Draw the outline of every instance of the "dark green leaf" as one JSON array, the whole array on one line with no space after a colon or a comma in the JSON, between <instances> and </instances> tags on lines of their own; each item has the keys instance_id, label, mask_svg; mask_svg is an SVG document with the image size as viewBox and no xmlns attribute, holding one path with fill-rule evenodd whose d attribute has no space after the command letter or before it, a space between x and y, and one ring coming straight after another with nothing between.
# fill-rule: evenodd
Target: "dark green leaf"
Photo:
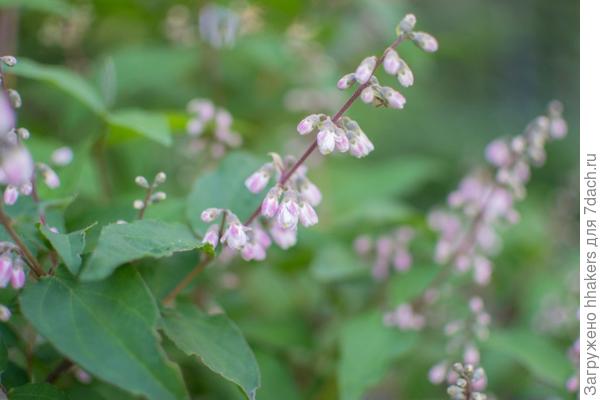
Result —
<instances>
[{"instance_id":1,"label":"dark green leaf","mask_svg":"<svg viewBox=\"0 0 600 400\"><path fill-rule=\"evenodd\" d=\"M258 392L258 398L261 400L299 400L302 398L295 383L291 372L287 366L275 357L269 354L260 352L256 354L257 360L260 367L262 384Z\"/></svg>"},{"instance_id":2,"label":"dark green leaf","mask_svg":"<svg viewBox=\"0 0 600 400\"><path fill-rule=\"evenodd\" d=\"M410 350L416 341L416 334L412 332L402 332L395 328L384 326L382 314L377 312L373 312L356 318L348 322L342 327L341 340L341 357L338 368L338 382L341 400L355 400L362 399L365 391L383 379L391 362L402 354Z\"/></svg>"},{"instance_id":3,"label":"dark green leaf","mask_svg":"<svg viewBox=\"0 0 600 400\"><path fill-rule=\"evenodd\" d=\"M66 2L61 0L0 0L0 8L24 7L28 9L40 11L59 15L65 17L69 17L73 8Z\"/></svg>"},{"instance_id":4,"label":"dark green leaf","mask_svg":"<svg viewBox=\"0 0 600 400\"><path fill-rule=\"evenodd\" d=\"M163 145L170 146L172 142L169 124L167 119L163 114L135 109L121 110L110 113L108 117L109 128L110 128L109 142L116 143L134 137L144 137Z\"/></svg>"},{"instance_id":5,"label":"dark green leaf","mask_svg":"<svg viewBox=\"0 0 600 400\"><path fill-rule=\"evenodd\" d=\"M68 400L68 397L59 389L47 383L32 383L17 387L10 391L9 396L10 400Z\"/></svg>"},{"instance_id":6,"label":"dark green leaf","mask_svg":"<svg viewBox=\"0 0 600 400\"><path fill-rule=\"evenodd\" d=\"M124 269L105 281L90 283L79 283L69 278L55 277L46 278L28 286L21 296L21 308L25 316L41 335L45 336L60 352L90 373L130 392L158 400L187 398L181 375L176 365L168 361L158 342L158 338L155 330L159 316L155 301L139 276L133 269Z\"/></svg>"},{"instance_id":7,"label":"dark green leaf","mask_svg":"<svg viewBox=\"0 0 600 400\"><path fill-rule=\"evenodd\" d=\"M81 230L66 234L54 233L45 225L41 225L40 229L42 233L50 242L52 246L56 251L72 274L76 275L79 271L81 264L81 254L85 247L85 231L88 229Z\"/></svg>"},{"instance_id":8,"label":"dark green leaf","mask_svg":"<svg viewBox=\"0 0 600 400\"><path fill-rule=\"evenodd\" d=\"M61 67L43 65L27 59L19 59L18 64L10 71L20 76L38 80L51 84L75 98L95 113L103 116L106 110L104 103L95 89L84 79L80 76L69 70Z\"/></svg>"},{"instance_id":9,"label":"dark green leaf","mask_svg":"<svg viewBox=\"0 0 600 400\"><path fill-rule=\"evenodd\" d=\"M6 346L2 337L0 335L0 373L2 373L6 368L8 364L8 354Z\"/></svg>"},{"instance_id":10,"label":"dark green leaf","mask_svg":"<svg viewBox=\"0 0 600 400\"><path fill-rule=\"evenodd\" d=\"M238 385L250 399L255 399L256 391L260 385L260 374L256 360L251 350L238 327L225 315L206 315L190 305L179 306L179 311L168 311L163 319L163 328L168 337L183 351L187 354L197 356L208 368Z\"/></svg>"},{"instance_id":11,"label":"dark green leaf","mask_svg":"<svg viewBox=\"0 0 600 400\"><path fill-rule=\"evenodd\" d=\"M202 247L201 243L185 226L178 224L169 224L161 221L141 220L125 224L113 224L105 226L102 230L95 250L83 270L81 276L81 280L97 280L107 277L119 266L128 262L146 257L160 258L169 256L176 252L188 251Z\"/></svg>"}]
</instances>

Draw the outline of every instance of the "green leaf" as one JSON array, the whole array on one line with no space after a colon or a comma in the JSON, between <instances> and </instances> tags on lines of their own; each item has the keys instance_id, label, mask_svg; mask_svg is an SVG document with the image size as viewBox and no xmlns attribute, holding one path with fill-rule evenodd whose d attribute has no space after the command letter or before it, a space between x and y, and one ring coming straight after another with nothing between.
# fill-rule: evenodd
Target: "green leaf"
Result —
<instances>
[{"instance_id":1,"label":"green leaf","mask_svg":"<svg viewBox=\"0 0 600 400\"><path fill-rule=\"evenodd\" d=\"M105 281L90 283L81 283L69 278L57 277L46 278L27 286L20 299L22 312L39 333L48 339L60 352L90 373L127 391L155 400L182 399L187 398L186 392L179 369L167 359L159 344L156 331L159 315L155 301L139 275L133 269L124 269Z\"/></svg>"},{"instance_id":2,"label":"green leaf","mask_svg":"<svg viewBox=\"0 0 600 400\"><path fill-rule=\"evenodd\" d=\"M102 116L104 115L106 108L101 98L95 89L83 78L70 70L60 67L43 65L30 60L20 58L18 64L10 71L19 76L39 80L45 82L54 86L65 92L76 99L95 113Z\"/></svg>"},{"instance_id":3,"label":"green leaf","mask_svg":"<svg viewBox=\"0 0 600 400\"><path fill-rule=\"evenodd\" d=\"M258 392L260 400L300 400L301 398L298 388L295 383L291 372L288 367L274 356L262 352L256 354L257 360L260 367L262 384Z\"/></svg>"},{"instance_id":4,"label":"green leaf","mask_svg":"<svg viewBox=\"0 0 600 400\"><path fill-rule=\"evenodd\" d=\"M71 273L75 275L78 274L81 264L81 255L85 247L85 233L88 228L70 233L66 234L54 233L45 225L40 226L41 233L46 237L63 261Z\"/></svg>"},{"instance_id":5,"label":"green leaf","mask_svg":"<svg viewBox=\"0 0 600 400\"><path fill-rule=\"evenodd\" d=\"M562 387L572 372L570 364L564 351L556 347L553 343L537 334L523 330L506 330L502 331L493 331L487 341L482 343L487 349L509 357L522 365L539 378L558 387Z\"/></svg>"},{"instance_id":6,"label":"green leaf","mask_svg":"<svg viewBox=\"0 0 600 400\"><path fill-rule=\"evenodd\" d=\"M388 292L391 306L396 306L411 300L423 293L438 273L441 267L434 265L414 265L410 270L405 273L394 274L389 281Z\"/></svg>"},{"instance_id":7,"label":"green leaf","mask_svg":"<svg viewBox=\"0 0 600 400\"><path fill-rule=\"evenodd\" d=\"M369 269L361 260L353 255L353 252L338 244L331 244L321 247L311 266L310 271L313 277L320 282L329 283L355 278L368 275Z\"/></svg>"},{"instance_id":8,"label":"green leaf","mask_svg":"<svg viewBox=\"0 0 600 400\"><path fill-rule=\"evenodd\" d=\"M48 383L31 383L17 387L10 391L9 395L11 400L69 400L65 393Z\"/></svg>"},{"instance_id":9,"label":"green leaf","mask_svg":"<svg viewBox=\"0 0 600 400\"><path fill-rule=\"evenodd\" d=\"M22 7L30 9L49 13L59 15L65 17L69 17L72 11L72 7L64 1L60 0L0 0L0 8L5 8Z\"/></svg>"},{"instance_id":10,"label":"green leaf","mask_svg":"<svg viewBox=\"0 0 600 400\"><path fill-rule=\"evenodd\" d=\"M417 337L414 332L402 332L397 329L384 326L382 314L378 312L372 312L353 319L343 325L341 335L341 357L338 368L338 382L341 400L355 400L362 399L366 390L376 384L384 378L388 368L393 360L410 350L415 343Z\"/></svg>"},{"instance_id":11,"label":"green leaf","mask_svg":"<svg viewBox=\"0 0 600 400\"><path fill-rule=\"evenodd\" d=\"M163 114L136 109L114 111L109 114L107 119L109 124L109 143L117 143L130 138L141 136L166 146L170 146L172 142L170 128L168 120Z\"/></svg>"},{"instance_id":12,"label":"green leaf","mask_svg":"<svg viewBox=\"0 0 600 400\"><path fill-rule=\"evenodd\" d=\"M254 194L248 191L244 184L245 179L249 176L265 162L245 153L235 152L228 155L221 163L218 169L199 178L196 182L188 198L187 209L187 217L189 222L195 230L201 231L206 227L200 219L201 212L207 208L213 207L231 209L243 222L256 209L264 197L260 194Z\"/></svg>"},{"instance_id":13,"label":"green leaf","mask_svg":"<svg viewBox=\"0 0 600 400\"><path fill-rule=\"evenodd\" d=\"M237 384L250 399L255 399L256 391L260 385L260 374L257 362L251 350L238 327L226 315L206 315L191 305L180 305L178 311L170 311L165 314L162 325L167 336L183 351L188 355L195 355L209 368L226 379Z\"/></svg>"},{"instance_id":14,"label":"green leaf","mask_svg":"<svg viewBox=\"0 0 600 400\"><path fill-rule=\"evenodd\" d=\"M83 281L98 280L107 277L119 266L128 262L147 257L160 258L169 256L176 252L190 251L201 247L201 241L194 237L187 227L179 224L169 224L161 221L145 220L139 220L131 223L106 225L101 231L97 246L83 270L80 277Z\"/></svg>"},{"instance_id":15,"label":"green leaf","mask_svg":"<svg viewBox=\"0 0 600 400\"><path fill-rule=\"evenodd\" d=\"M2 373L6 368L8 364L8 354L6 346L2 337L0 335L0 373Z\"/></svg>"}]
</instances>

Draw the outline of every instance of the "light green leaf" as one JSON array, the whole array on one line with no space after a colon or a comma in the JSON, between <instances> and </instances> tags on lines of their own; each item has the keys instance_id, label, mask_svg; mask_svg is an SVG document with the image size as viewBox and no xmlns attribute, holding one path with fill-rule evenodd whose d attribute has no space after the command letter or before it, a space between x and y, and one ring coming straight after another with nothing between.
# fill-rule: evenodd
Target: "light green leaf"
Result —
<instances>
[{"instance_id":1,"label":"light green leaf","mask_svg":"<svg viewBox=\"0 0 600 400\"><path fill-rule=\"evenodd\" d=\"M388 293L391 305L394 306L404 303L413 299L425 291L431 282L439 272L441 266L431 265L417 265L419 264L413 266L410 270L405 273L394 274L389 281Z\"/></svg>"},{"instance_id":2,"label":"light green leaf","mask_svg":"<svg viewBox=\"0 0 600 400\"><path fill-rule=\"evenodd\" d=\"M141 136L166 146L170 146L172 142L170 128L168 120L163 114L136 109L114 111L109 114L107 119L109 124L109 143L117 143L129 138Z\"/></svg>"},{"instance_id":3,"label":"light green leaf","mask_svg":"<svg viewBox=\"0 0 600 400\"><path fill-rule=\"evenodd\" d=\"M167 359L159 344L156 331L159 315L155 301L139 275L133 269L124 269L105 281L90 283L79 283L69 278L49 277L27 286L20 298L22 312L39 333L48 339L60 352L87 371L129 392L157 400L182 399L188 398L179 369Z\"/></svg>"},{"instance_id":4,"label":"light green leaf","mask_svg":"<svg viewBox=\"0 0 600 400\"><path fill-rule=\"evenodd\" d=\"M483 343L486 348L490 350L509 357L522 365L539 378L558 387L563 387L565 382L572 373L572 369L563 349L557 348L553 343L537 334L523 330L505 330L503 331L493 331L488 340Z\"/></svg>"},{"instance_id":5,"label":"light green leaf","mask_svg":"<svg viewBox=\"0 0 600 400\"><path fill-rule=\"evenodd\" d=\"M236 325L225 315L206 315L191 305L179 305L178 311L168 311L164 316L162 326L167 336L183 351L188 355L193 355L199 357L200 361L213 371L228 380L237 384L250 399L255 399L257 390L260 385L260 374L256 360L242 333Z\"/></svg>"},{"instance_id":6,"label":"light green leaf","mask_svg":"<svg viewBox=\"0 0 600 400\"><path fill-rule=\"evenodd\" d=\"M32 383L17 387L10 391L9 395L11 400L68 400L68 397L62 391L48 383Z\"/></svg>"},{"instance_id":7,"label":"light green leaf","mask_svg":"<svg viewBox=\"0 0 600 400\"><path fill-rule=\"evenodd\" d=\"M102 279L108 276L119 266L128 262L147 257L160 258L169 256L176 252L190 251L201 247L201 241L194 237L187 227L179 224L169 224L161 221L145 220L141 220L130 223L122 224L112 224L105 226L102 230L96 247L80 276L81 280L88 281Z\"/></svg>"},{"instance_id":8,"label":"light green leaf","mask_svg":"<svg viewBox=\"0 0 600 400\"><path fill-rule=\"evenodd\" d=\"M71 14L72 8L69 4L61 0L0 0L0 8L4 8L23 7L29 9L45 12L62 16L67 17Z\"/></svg>"},{"instance_id":9,"label":"light green leaf","mask_svg":"<svg viewBox=\"0 0 600 400\"><path fill-rule=\"evenodd\" d=\"M252 156L245 153L235 152L227 156L221 163L218 169L199 178L196 182L188 198L187 209L187 217L189 222L195 230L202 231L206 227L200 219L201 212L207 208L213 207L230 209L243 221L252 213L261 202L264 197L260 194L254 194L248 191L244 184L245 179L268 160L259 160Z\"/></svg>"},{"instance_id":10,"label":"light green leaf","mask_svg":"<svg viewBox=\"0 0 600 400\"><path fill-rule=\"evenodd\" d=\"M75 275L78 274L81 264L81 255L85 247L85 233L87 229L81 230L66 234L55 233L50 230L45 224L40 227L41 232L51 244L63 261L71 273Z\"/></svg>"},{"instance_id":11,"label":"light green leaf","mask_svg":"<svg viewBox=\"0 0 600 400\"><path fill-rule=\"evenodd\" d=\"M338 368L338 382L341 400L355 400L362 399L365 391L383 379L392 361L408 351L416 343L416 334L412 332L402 332L397 329L384 326L382 314L377 312L373 312L354 318L343 325L341 335L341 357Z\"/></svg>"},{"instance_id":12,"label":"light green leaf","mask_svg":"<svg viewBox=\"0 0 600 400\"><path fill-rule=\"evenodd\" d=\"M315 279L321 282L327 283L340 281L354 278L367 276L369 272L369 268L349 250L338 244L329 244L329 245L321 247L310 268L310 272Z\"/></svg>"},{"instance_id":13,"label":"light green leaf","mask_svg":"<svg viewBox=\"0 0 600 400\"><path fill-rule=\"evenodd\" d=\"M95 113L101 116L105 114L106 108L101 98L96 90L83 78L77 74L67 69L61 67L44 65L25 59L20 59L15 67L10 70L17 75L28 78L39 80L47 83L53 85L76 99Z\"/></svg>"}]
</instances>

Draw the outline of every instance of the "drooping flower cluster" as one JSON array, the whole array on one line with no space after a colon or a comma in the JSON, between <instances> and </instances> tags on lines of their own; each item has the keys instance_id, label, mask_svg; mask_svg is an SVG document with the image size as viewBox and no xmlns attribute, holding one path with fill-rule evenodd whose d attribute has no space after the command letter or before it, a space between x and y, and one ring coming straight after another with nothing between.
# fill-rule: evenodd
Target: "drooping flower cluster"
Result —
<instances>
[{"instance_id":1,"label":"drooping flower cluster","mask_svg":"<svg viewBox=\"0 0 600 400\"><path fill-rule=\"evenodd\" d=\"M143 218L144 212L149 205L155 204L165 200L167 197L166 193L162 191L155 191L159 186L165 182L167 177L165 173L162 171L156 174L151 185L146 178L142 176L137 176L134 181L140 187L146 190L146 194L144 198L134 200L133 205L134 209L139 210L140 214L140 218Z\"/></svg>"},{"instance_id":2,"label":"drooping flower cluster","mask_svg":"<svg viewBox=\"0 0 600 400\"><path fill-rule=\"evenodd\" d=\"M19 250L13 243L7 242L0 242L0 288L6 288L9 284L15 289L19 289L24 286L26 278L25 269L24 271L25 264L20 255Z\"/></svg>"},{"instance_id":3,"label":"drooping flower cluster","mask_svg":"<svg viewBox=\"0 0 600 400\"><path fill-rule=\"evenodd\" d=\"M47 165L42 163L34 164L33 158L23 142L29 138L30 134L26 128L16 127L15 109L21 108L22 102L19 93L15 89L0 90L0 185L5 185L3 197L3 204L13 205L18 199L19 195L30 195L33 189L36 167L47 186L53 188L59 187L60 181L56 173ZM16 65L17 61L13 56L2 56L0 60L0 80L5 79L1 69L3 65L10 67Z\"/></svg>"},{"instance_id":4,"label":"drooping flower cluster","mask_svg":"<svg viewBox=\"0 0 600 400\"><path fill-rule=\"evenodd\" d=\"M482 391L487 387L487 378L484 369L480 367L476 367L472 364L456 363L452 365L452 369L450 372L451 377L448 380L449 385L447 389L447 392L451 400L486 400L487 396Z\"/></svg>"},{"instance_id":5,"label":"drooping flower cluster","mask_svg":"<svg viewBox=\"0 0 600 400\"><path fill-rule=\"evenodd\" d=\"M414 230L408 227L401 227L388 234L379 236L374 240L367 235L361 235L354 240L354 248L357 254L364 258L373 259L372 274L376 280L383 280L389 276L391 265L396 271L403 272L409 270L412 264L412 257L408 247L414 236Z\"/></svg>"},{"instance_id":6,"label":"drooping flower cluster","mask_svg":"<svg viewBox=\"0 0 600 400\"><path fill-rule=\"evenodd\" d=\"M233 119L230 113L226 110L222 108L216 107L212 101L205 99L194 99L189 102L187 107L188 111L192 116L188 122L186 129L188 134L192 139L191 143L185 147L195 153L202 151L207 150L212 158L218 159L224 156L228 149L240 147L242 141L241 136L236 132L232 130Z\"/></svg>"},{"instance_id":7,"label":"drooping flower cluster","mask_svg":"<svg viewBox=\"0 0 600 400\"><path fill-rule=\"evenodd\" d=\"M480 171L471 174L461 181L457 190L448 195L448 204L453 211L434 210L428 217L430 227L440 234L435 253L435 260L439 263L452 263L459 272L473 271L475 282L483 286L489 282L492 271L492 264L489 258L499 247L500 243L496 233L496 225L501 222L515 224L520 216L514 208L515 201L521 199L525 193L525 186L530 176L530 165L541 165L545 159L544 145L547 141L564 137L567 129L565 121L561 118L562 106L557 102L551 102L547 115L538 117L528 125L523 134L510 139L497 139L490 143L486 149L486 159L497 169L494 178Z\"/></svg>"}]
</instances>

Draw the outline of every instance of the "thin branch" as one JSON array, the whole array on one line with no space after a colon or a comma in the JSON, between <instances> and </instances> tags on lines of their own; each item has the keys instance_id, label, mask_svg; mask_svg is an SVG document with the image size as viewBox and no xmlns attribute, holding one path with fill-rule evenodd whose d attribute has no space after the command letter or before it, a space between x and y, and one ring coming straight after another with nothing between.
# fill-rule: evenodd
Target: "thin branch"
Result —
<instances>
[{"instance_id":1,"label":"thin branch","mask_svg":"<svg viewBox=\"0 0 600 400\"><path fill-rule=\"evenodd\" d=\"M57 381L60 376L64 373L68 372L74 365L74 363L68 359L65 358L49 373L46 379L47 384L48 383L53 383Z\"/></svg>"},{"instance_id":2,"label":"thin branch","mask_svg":"<svg viewBox=\"0 0 600 400\"><path fill-rule=\"evenodd\" d=\"M154 187L154 185L150 185L147 189L146 194L143 200L143 205L141 209L139 210L138 217L139 220L143 220L145 212L148 207L153 191Z\"/></svg>"}]
</instances>

